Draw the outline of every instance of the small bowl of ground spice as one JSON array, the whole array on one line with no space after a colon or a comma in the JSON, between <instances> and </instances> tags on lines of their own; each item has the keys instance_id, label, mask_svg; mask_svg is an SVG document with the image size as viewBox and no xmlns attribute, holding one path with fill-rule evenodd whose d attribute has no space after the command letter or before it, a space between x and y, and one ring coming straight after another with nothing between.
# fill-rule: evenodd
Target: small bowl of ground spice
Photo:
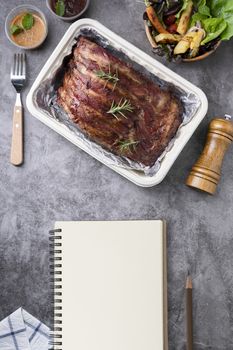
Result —
<instances>
[{"instance_id":1,"label":"small bowl of ground spice","mask_svg":"<svg viewBox=\"0 0 233 350\"><path fill-rule=\"evenodd\" d=\"M65 21L73 21L79 18L87 9L90 3L90 0L46 0L47 4L47 5L50 10L56 17L61 19Z\"/></svg>"},{"instance_id":2,"label":"small bowl of ground spice","mask_svg":"<svg viewBox=\"0 0 233 350\"><path fill-rule=\"evenodd\" d=\"M5 22L5 31L8 38L12 43L18 47L25 49L32 49L36 48L41 45L44 41L46 37L48 32L48 28L46 19L44 15L37 7L30 5L21 5L14 8L8 15Z\"/></svg>"}]
</instances>

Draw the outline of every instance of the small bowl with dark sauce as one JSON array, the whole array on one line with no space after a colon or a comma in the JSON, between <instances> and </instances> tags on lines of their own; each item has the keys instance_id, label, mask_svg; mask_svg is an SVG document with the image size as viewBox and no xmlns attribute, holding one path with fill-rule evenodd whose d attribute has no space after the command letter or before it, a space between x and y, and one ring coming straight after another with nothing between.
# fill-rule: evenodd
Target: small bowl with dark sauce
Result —
<instances>
[{"instance_id":1,"label":"small bowl with dark sauce","mask_svg":"<svg viewBox=\"0 0 233 350\"><path fill-rule=\"evenodd\" d=\"M65 21L73 21L79 18L87 9L90 3L90 0L46 0L47 5L50 10L56 17L61 19Z\"/></svg>"}]
</instances>

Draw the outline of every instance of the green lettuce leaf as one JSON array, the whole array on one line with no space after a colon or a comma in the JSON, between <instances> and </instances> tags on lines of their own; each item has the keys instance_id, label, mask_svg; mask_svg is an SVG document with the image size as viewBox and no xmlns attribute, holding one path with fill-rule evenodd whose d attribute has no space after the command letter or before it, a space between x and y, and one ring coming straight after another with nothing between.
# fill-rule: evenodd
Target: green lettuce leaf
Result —
<instances>
[{"instance_id":1,"label":"green lettuce leaf","mask_svg":"<svg viewBox=\"0 0 233 350\"><path fill-rule=\"evenodd\" d=\"M191 27L195 26L197 22L202 22L202 20L204 20L208 18L208 17L197 12L191 17L190 27Z\"/></svg>"},{"instance_id":2,"label":"green lettuce leaf","mask_svg":"<svg viewBox=\"0 0 233 350\"><path fill-rule=\"evenodd\" d=\"M178 19L180 18L182 12L187 8L188 2L190 0L183 0L183 4L181 9L180 10L176 15L175 17Z\"/></svg>"},{"instance_id":3,"label":"green lettuce leaf","mask_svg":"<svg viewBox=\"0 0 233 350\"><path fill-rule=\"evenodd\" d=\"M233 2L230 0L207 0L208 6L210 7L212 15L216 17L225 17L223 16L227 13L233 13Z\"/></svg>"},{"instance_id":4,"label":"green lettuce leaf","mask_svg":"<svg viewBox=\"0 0 233 350\"><path fill-rule=\"evenodd\" d=\"M223 33L221 35L221 39L224 40L228 40L233 37L233 15L228 17L225 17L225 21L227 22L227 26Z\"/></svg>"},{"instance_id":5,"label":"green lettuce leaf","mask_svg":"<svg viewBox=\"0 0 233 350\"><path fill-rule=\"evenodd\" d=\"M191 26L193 26L199 21L202 25L205 30L207 35L205 39L202 41L202 45L220 36L221 40L229 40L233 35L233 0L194 0L196 5L197 11L191 18Z\"/></svg>"},{"instance_id":6,"label":"green lettuce leaf","mask_svg":"<svg viewBox=\"0 0 233 350\"><path fill-rule=\"evenodd\" d=\"M227 26L227 25L226 21L222 18L208 18L204 20L202 20L202 22L203 26L207 34L201 44L203 45L213 40L222 34L225 30Z\"/></svg>"},{"instance_id":7,"label":"green lettuce leaf","mask_svg":"<svg viewBox=\"0 0 233 350\"><path fill-rule=\"evenodd\" d=\"M206 0L198 0L200 1L196 2L197 12L195 12L193 16L192 15L190 24L191 28L193 26L198 22L202 22L201 21L206 19L210 17L212 17L210 12L210 8L206 5Z\"/></svg>"},{"instance_id":8,"label":"green lettuce leaf","mask_svg":"<svg viewBox=\"0 0 233 350\"><path fill-rule=\"evenodd\" d=\"M210 9L206 4L206 0L201 0L198 5L198 13L202 15L207 17L211 17Z\"/></svg>"},{"instance_id":9,"label":"green lettuce leaf","mask_svg":"<svg viewBox=\"0 0 233 350\"><path fill-rule=\"evenodd\" d=\"M212 16L215 17L224 19L226 21L227 25L225 29L221 34L221 39L224 40L229 40L232 36L233 38L233 1L227 0L207 0L207 3L210 8Z\"/></svg>"}]
</instances>

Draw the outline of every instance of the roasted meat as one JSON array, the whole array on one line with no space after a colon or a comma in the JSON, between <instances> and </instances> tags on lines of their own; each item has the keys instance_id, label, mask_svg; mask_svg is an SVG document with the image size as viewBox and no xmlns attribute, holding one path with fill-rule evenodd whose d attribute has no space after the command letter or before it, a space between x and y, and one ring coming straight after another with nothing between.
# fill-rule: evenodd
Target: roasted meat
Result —
<instances>
[{"instance_id":1,"label":"roasted meat","mask_svg":"<svg viewBox=\"0 0 233 350\"><path fill-rule=\"evenodd\" d=\"M118 156L127 157L134 161L139 162L147 166L152 166L164 150L176 132L182 121L182 106L179 100L170 89L164 89L134 69L127 63L117 57L108 50L87 38L81 36L78 40L67 68L61 85L58 90L58 104L65 110L72 121L77 124L78 128L92 140Z\"/></svg>"}]
</instances>

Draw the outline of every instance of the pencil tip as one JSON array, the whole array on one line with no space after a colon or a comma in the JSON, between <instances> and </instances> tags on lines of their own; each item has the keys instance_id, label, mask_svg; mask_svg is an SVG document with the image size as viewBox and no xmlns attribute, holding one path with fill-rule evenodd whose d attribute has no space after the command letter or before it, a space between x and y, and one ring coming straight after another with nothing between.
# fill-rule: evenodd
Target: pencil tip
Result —
<instances>
[{"instance_id":1,"label":"pencil tip","mask_svg":"<svg viewBox=\"0 0 233 350\"><path fill-rule=\"evenodd\" d=\"M192 281L191 276L188 270L188 273L186 281L186 288L192 288Z\"/></svg>"}]
</instances>

